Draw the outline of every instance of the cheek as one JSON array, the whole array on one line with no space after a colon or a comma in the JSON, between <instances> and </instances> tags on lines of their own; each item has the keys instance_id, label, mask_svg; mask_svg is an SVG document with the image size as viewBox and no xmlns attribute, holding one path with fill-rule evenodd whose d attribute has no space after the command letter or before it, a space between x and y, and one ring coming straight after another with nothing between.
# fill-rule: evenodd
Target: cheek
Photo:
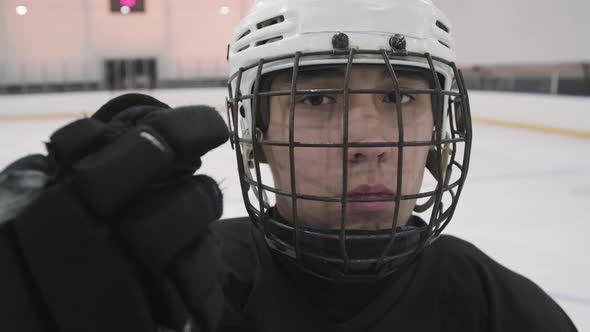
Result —
<instances>
[{"instance_id":1,"label":"cheek","mask_svg":"<svg viewBox=\"0 0 590 332\"><path fill-rule=\"evenodd\" d=\"M429 105L416 104L415 106L408 109L404 114L404 125L405 141L427 141L431 140L434 125L433 120L432 111Z\"/></svg>"},{"instance_id":2,"label":"cheek","mask_svg":"<svg viewBox=\"0 0 590 332\"><path fill-rule=\"evenodd\" d=\"M341 151L338 149L311 147L307 148L301 147L295 149L294 157L295 175L297 186L297 191L302 194L315 195L323 196L333 192L340 182L335 180L340 178L342 173L342 164ZM268 147L266 150L267 160L271 169L276 188L282 190L287 191L291 191L291 174L290 153L288 147Z\"/></svg>"},{"instance_id":3,"label":"cheek","mask_svg":"<svg viewBox=\"0 0 590 332\"><path fill-rule=\"evenodd\" d=\"M311 147L309 148L301 148L296 151L295 156L297 183L302 193L321 196L331 195L335 192L335 188L339 188L341 173L342 175L342 153L340 149L334 148L321 148Z\"/></svg>"},{"instance_id":4,"label":"cheek","mask_svg":"<svg viewBox=\"0 0 590 332\"><path fill-rule=\"evenodd\" d=\"M403 169L402 190L404 194L415 194L420 191L424 178L429 147L408 147L404 148L403 163Z\"/></svg>"},{"instance_id":5,"label":"cheek","mask_svg":"<svg viewBox=\"0 0 590 332\"><path fill-rule=\"evenodd\" d=\"M339 191L341 168L341 158L335 158L331 156L338 149L312 148L300 148L295 150L295 172L297 193L316 196L331 196ZM331 221L334 216L340 211L340 204L298 199L297 203L300 222L311 225L321 225ZM274 187L280 191L291 192L291 174L289 149L275 147L270 154L269 163L273 176ZM280 214L285 218L292 221L292 201L290 197L277 195L276 200ZM331 160L334 166L329 166Z\"/></svg>"},{"instance_id":6,"label":"cheek","mask_svg":"<svg viewBox=\"0 0 590 332\"><path fill-rule=\"evenodd\" d=\"M295 174L298 192L303 194L323 196L331 193L338 182L330 180L342 174L342 151L337 148L313 147L296 147L294 154ZM294 142L315 144L322 143L336 143L341 141L341 119L333 116L324 118L322 122L318 119L330 112L317 113L311 114L309 110L296 110L294 128ZM271 169L276 188L280 190L291 191L291 177L290 152L288 146L264 146L266 159ZM289 112L290 98L275 97L271 99L271 109L274 110L271 115L268 129L264 139L268 141L274 141L288 143L289 139Z\"/></svg>"}]
</instances>

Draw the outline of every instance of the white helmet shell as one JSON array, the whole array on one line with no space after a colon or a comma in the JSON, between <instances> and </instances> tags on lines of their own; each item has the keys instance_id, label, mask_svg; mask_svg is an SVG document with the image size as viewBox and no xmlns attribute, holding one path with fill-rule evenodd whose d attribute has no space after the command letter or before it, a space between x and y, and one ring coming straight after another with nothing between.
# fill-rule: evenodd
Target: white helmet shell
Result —
<instances>
[{"instance_id":1,"label":"white helmet shell","mask_svg":"<svg viewBox=\"0 0 590 332\"><path fill-rule=\"evenodd\" d=\"M390 36L400 34L406 37L408 51L424 53L450 61L455 61L454 41L450 34L451 27L446 15L429 0L258 0L248 15L238 24L230 45L229 56L230 72L236 72L239 68L255 63L260 59L302 52L328 50L332 49L331 38L336 32L344 32L350 37L351 47L362 49L388 49Z\"/></svg>"},{"instance_id":2,"label":"white helmet shell","mask_svg":"<svg viewBox=\"0 0 590 332\"><path fill-rule=\"evenodd\" d=\"M258 0L249 13L237 26L228 49L230 76L235 78L235 74L242 68L255 65L260 60L292 55L298 52L314 52L329 51L333 49L332 38L337 32L345 33L349 38L349 47L361 50L372 50L391 49L389 41L393 35L405 36L407 52L428 53L434 58L439 58L451 62L455 62L455 42L451 35L451 25L446 15L429 0ZM236 81L232 79L232 88L245 93L252 91L258 68L254 67L243 72L240 87L235 86ZM444 90L449 90L453 81L454 73L450 67L435 61L435 70L445 78ZM254 131L251 127L251 104L246 100L243 104L245 115L240 124L242 133L247 136ZM346 59L309 57L299 62L300 66L320 64L347 63ZM294 62L291 58L263 65L262 74L292 67ZM391 59L391 64L430 68L424 58L407 57L405 60ZM378 57L356 57L354 63L383 63L383 59Z\"/></svg>"},{"instance_id":3,"label":"white helmet shell","mask_svg":"<svg viewBox=\"0 0 590 332\"><path fill-rule=\"evenodd\" d=\"M346 33L350 39L350 47L361 49L389 49L389 39L392 35L399 34L405 36L407 43L407 50L411 52L428 53L451 62L455 61L455 44L451 34L451 25L446 15L429 0L258 0L251 11L237 26L229 48L229 61L230 73L234 73L240 68L256 63L259 59L276 57L301 52L325 51L332 49L331 38L337 32Z\"/></svg>"}]
</instances>

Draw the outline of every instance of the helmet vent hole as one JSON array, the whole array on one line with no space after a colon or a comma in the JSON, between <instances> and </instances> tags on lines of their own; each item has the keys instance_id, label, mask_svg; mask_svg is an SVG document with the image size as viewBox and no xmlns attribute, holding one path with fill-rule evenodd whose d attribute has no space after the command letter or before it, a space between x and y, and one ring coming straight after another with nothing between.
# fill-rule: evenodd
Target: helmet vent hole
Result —
<instances>
[{"instance_id":1,"label":"helmet vent hole","mask_svg":"<svg viewBox=\"0 0 590 332\"><path fill-rule=\"evenodd\" d=\"M257 29L262 29L266 27L274 25L279 23L284 22L284 17L282 14L281 16L277 16L261 22L257 24Z\"/></svg>"},{"instance_id":2,"label":"helmet vent hole","mask_svg":"<svg viewBox=\"0 0 590 332\"><path fill-rule=\"evenodd\" d=\"M448 48L451 49L451 47L445 42L441 40L439 40L439 43Z\"/></svg>"},{"instance_id":3,"label":"helmet vent hole","mask_svg":"<svg viewBox=\"0 0 590 332\"><path fill-rule=\"evenodd\" d=\"M450 29L443 23L441 21L437 21L436 24L436 26L447 33L450 33Z\"/></svg>"},{"instance_id":4,"label":"helmet vent hole","mask_svg":"<svg viewBox=\"0 0 590 332\"><path fill-rule=\"evenodd\" d=\"M237 41L241 40L243 38L251 33L251 30L248 30L246 31L237 38Z\"/></svg>"},{"instance_id":5,"label":"helmet vent hole","mask_svg":"<svg viewBox=\"0 0 590 332\"><path fill-rule=\"evenodd\" d=\"M263 40L256 42L255 46L259 46L267 44L274 42L279 41L283 39L283 36L277 36L279 37L275 37Z\"/></svg>"},{"instance_id":6,"label":"helmet vent hole","mask_svg":"<svg viewBox=\"0 0 590 332\"><path fill-rule=\"evenodd\" d=\"M241 48L236 52L238 53L243 51L249 48L251 46L249 45L245 45L245 46Z\"/></svg>"}]
</instances>

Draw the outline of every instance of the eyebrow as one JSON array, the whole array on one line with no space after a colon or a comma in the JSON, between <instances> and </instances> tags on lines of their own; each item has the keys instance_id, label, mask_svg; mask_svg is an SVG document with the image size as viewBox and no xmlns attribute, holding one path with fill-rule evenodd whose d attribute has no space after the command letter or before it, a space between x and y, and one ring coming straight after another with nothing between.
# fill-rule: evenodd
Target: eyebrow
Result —
<instances>
[{"instance_id":1,"label":"eyebrow","mask_svg":"<svg viewBox=\"0 0 590 332\"><path fill-rule=\"evenodd\" d=\"M346 73L346 69L342 67L335 67L327 67L319 68L315 67L307 68L300 68L297 74L297 83L304 84L316 81L320 79L324 80L337 79L343 79ZM429 82L421 73L411 71L397 70L394 67L394 71L399 81L416 80ZM292 80L292 72L287 72L286 75L281 75L279 82L285 84L291 84ZM391 80L391 75L387 69L383 69L380 74L380 78L384 80Z\"/></svg>"}]
</instances>

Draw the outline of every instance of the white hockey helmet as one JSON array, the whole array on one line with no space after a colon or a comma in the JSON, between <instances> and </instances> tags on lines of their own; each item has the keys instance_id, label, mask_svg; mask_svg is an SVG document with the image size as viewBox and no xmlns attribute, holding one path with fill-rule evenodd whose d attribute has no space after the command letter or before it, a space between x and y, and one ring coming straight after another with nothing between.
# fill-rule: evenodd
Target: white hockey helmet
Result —
<instances>
[{"instance_id":1,"label":"white hockey helmet","mask_svg":"<svg viewBox=\"0 0 590 332\"><path fill-rule=\"evenodd\" d=\"M230 70L228 108L232 141L236 151L245 204L252 220L264 230L266 240L273 251L295 263L305 271L323 278L345 280L363 280L389 274L410 261L426 246L436 239L451 218L466 176L471 142L471 127L467 94L460 74L455 65L455 44L451 34L452 27L446 15L429 0L258 0L249 13L238 25L228 48L228 58ZM379 64L389 67L393 81L397 80L395 72L401 68L419 70L431 76L431 89L426 92L432 95L435 124L427 168L438 181L437 189L417 196L428 200L417 208L420 213L431 209L428 225L408 231L401 231L394 220L390 231L364 236L346 230L336 232L305 229L296 223L289 224L271 217L266 213L270 207L266 192L289 196L294 200L303 198L295 192L285 193L262 182L256 149L265 143L262 138L265 130L264 117L270 115L262 115L260 97L279 93L270 91L261 91L261 78L270 73L291 69L295 81L299 67L340 64L347 67L347 73L356 64ZM358 257L351 257L346 253L348 246L372 247ZM298 144L292 140L284 144L294 150ZM449 195L449 203L444 208L442 202L445 195ZM455 181L450 181L453 168L458 176ZM390 145L403 149L404 141ZM334 245L337 253L324 249ZM457 143L462 144L463 149L458 153ZM342 92L346 95L348 87L344 86ZM293 95L298 91L293 83Z\"/></svg>"}]
</instances>

